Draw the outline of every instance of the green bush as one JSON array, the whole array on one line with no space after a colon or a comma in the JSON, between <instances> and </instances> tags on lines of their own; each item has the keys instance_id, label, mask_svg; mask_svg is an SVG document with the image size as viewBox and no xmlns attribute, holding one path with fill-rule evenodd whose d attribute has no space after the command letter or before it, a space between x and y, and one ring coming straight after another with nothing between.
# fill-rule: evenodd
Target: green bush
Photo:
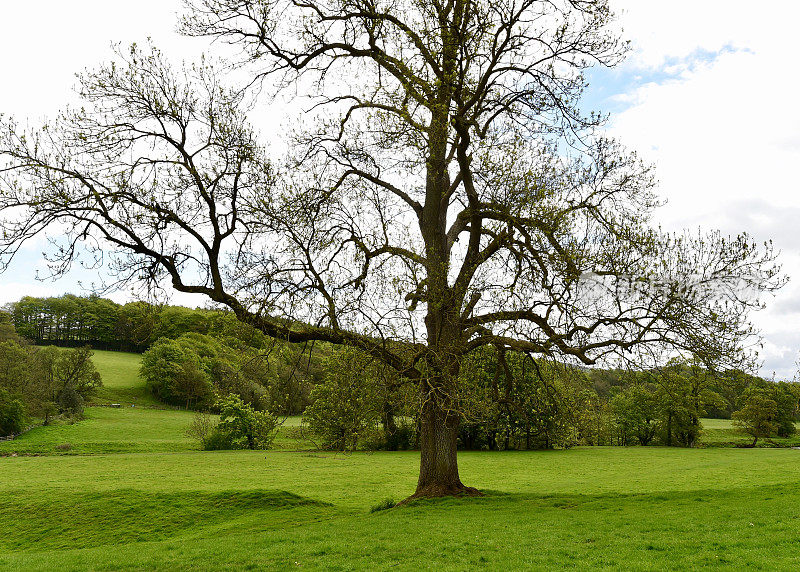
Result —
<instances>
[{"instance_id":1,"label":"green bush","mask_svg":"<svg viewBox=\"0 0 800 572\"><path fill-rule=\"evenodd\" d=\"M202 449L207 451L226 450L231 450L241 448L236 446L232 435L224 433L214 429L201 443Z\"/></svg>"},{"instance_id":2,"label":"green bush","mask_svg":"<svg viewBox=\"0 0 800 572\"><path fill-rule=\"evenodd\" d=\"M177 340L162 338L156 341L147 352L143 354L140 375L145 381L150 391L159 399L167 403L188 407L206 404L213 396L213 388L208 371L212 358L216 357L216 349L212 343L196 338L205 336L185 336Z\"/></svg>"},{"instance_id":3,"label":"green bush","mask_svg":"<svg viewBox=\"0 0 800 572\"><path fill-rule=\"evenodd\" d=\"M221 399L215 404L220 412L219 421L215 421L210 415L200 413L196 416L187 431L188 435L200 441L203 450L258 449L268 449L274 439L278 425L276 417L267 411L255 411L250 404L246 403L238 396L232 394Z\"/></svg>"},{"instance_id":4,"label":"green bush","mask_svg":"<svg viewBox=\"0 0 800 572\"><path fill-rule=\"evenodd\" d=\"M25 408L22 402L18 399L13 398L8 392L0 388L0 436L14 435L22 432L26 420Z\"/></svg>"}]
</instances>

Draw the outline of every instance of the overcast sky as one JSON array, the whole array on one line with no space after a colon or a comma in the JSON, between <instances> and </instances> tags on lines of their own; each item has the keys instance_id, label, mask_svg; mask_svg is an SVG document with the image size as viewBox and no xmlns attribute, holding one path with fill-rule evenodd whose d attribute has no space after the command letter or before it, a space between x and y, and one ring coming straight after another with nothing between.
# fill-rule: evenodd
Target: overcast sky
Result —
<instances>
[{"instance_id":1,"label":"overcast sky","mask_svg":"<svg viewBox=\"0 0 800 572\"><path fill-rule=\"evenodd\" d=\"M728 0L674 0L670 2L644 2L640 0L612 0L633 50L627 61L616 69L592 71L587 105L613 113L609 131L657 167L660 195L669 201L656 218L666 228L718 228L733 235L745 230L761 240L771 239L782 252L783 267L792 280L755 319L765 338L762 374L792 378L800 344L800 110L796 101L800 92L795 34L800 17L800 2L789 0L751 2ZM110 2L106 0L42 0L34 2L4 2L0 19L0 113L34 121L55 112L73 98L74 73L111 57L111 42L144 42L148 36L165 52L178 59L194 59L207 47L204 41L181 38L174 31L180 0L141 0L137 2ZM38 282L34 276L41 267L42 244L31 244L7 273L0 276L0 304L28 295L58 295L66 291L81 293L78 282L91 283L95 276L91 272L76 270L58 283ZM202 306L203 300L190 297L174 301ZM125 292L112 297L124 301Z\"/></svg>"}]
</instances>

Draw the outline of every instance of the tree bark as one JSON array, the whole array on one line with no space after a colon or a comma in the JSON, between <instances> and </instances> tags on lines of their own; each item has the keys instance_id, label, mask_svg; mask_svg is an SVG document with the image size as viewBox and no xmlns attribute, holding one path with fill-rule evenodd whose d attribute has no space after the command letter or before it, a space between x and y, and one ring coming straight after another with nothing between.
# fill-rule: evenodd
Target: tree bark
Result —
<instances>
[{"instance_id":1,"label":"tree bark","mask_svg":"<svg viewBox=\"0 0 800 572\"><path fill-rule=\"evenodd\" d=\"M465 486L460 480L457 457L458 415L441 402L448 399L437 392L437 388L430 388L430 382L422 382L423 402L420 428L420 473L416 491L408 500L425 497L438 497L458 495L476 496L481 494L477 489Z\"/></svg>"}]
</instances>

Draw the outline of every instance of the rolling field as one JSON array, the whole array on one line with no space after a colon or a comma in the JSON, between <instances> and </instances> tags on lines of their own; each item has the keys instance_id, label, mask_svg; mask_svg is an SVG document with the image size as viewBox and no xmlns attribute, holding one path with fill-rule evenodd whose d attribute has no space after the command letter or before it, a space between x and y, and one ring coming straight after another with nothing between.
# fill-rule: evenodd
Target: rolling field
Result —
<instances>
[{"instance_id":1,"label":"rolling field","mask_svg":"<svg viewBox=\"0 0 800 572\"><path fill-rule=\"evenodd\" d=\"M34 428L13 441L0 441L0 454L88 454L138 452L168 452L198 450L198 444L186 435L186 429L193 417L194 413L171 408L155 400L146 390L138 372L141 356L133 353L95 351L93 359L104 383L85 411L85 419L78 423L70 424L58 421L51 426ZM274 449L313 448L313 443L303 439L299 417L290 417L285 420L275 439ZM105 407L112 403L121 404L120 408Z\"/></svg>"},{"instance_id":2,"label":"rolling field","mask_svg":"<svg viewBox=\"0 0 800 572\"><path fill-rule=\"evenodd\" d=\"M403 508L370 512L371 508L387 499L400 500L414 490L418 460L417 452L334 454L311 451L255 451L201 452L183 435L191 413L140 407L89 407L85 422L35 429L16 441L0 444L0 451L39 452L43 456L0 456L0 570L219 569L446 569L545 569L557 567L604 569L675 569L706 567L794 570L800 566L800 450L723 448L679 449L652 447L578 448L565 451L521 452L465 452L460 454L462 480L487 492L485 497L417 502ZM121 394L136 396L135 359L111 355L121 377L106 383L109 399L122 403ZM288 421L278 446L296 449L297 418ZM66 455L55 447L65 441L73 445ZM730 431L725 421L707 430Z\"/></svg>"},{"instance_id":3,"label":"rolling field","mask_svg":"<svg viewBox=\"0 0 800 572\"><path fill-rule=\"evenodd\" d=\"M382 453L341 456L291 452L161 453L58 457L0 458L0 569L238 569L316 567L336 569L501 568L572 566L617 569L678 568L723 564L731 568L796 569L800 564L800 452L789 449L738 449L584 448L567 451L511 453L462 453L462 478L488 491L486 498L431 501L371 514L369 508L387 497L399 499L413 490L418 456L413 453Z\"/></svg>"},{"instance_id":4,"label":"rolling field","mask_svg":"<svg viewBox=\"0 0 800 572\"><path fill-rule=\"evenodd\" d=\"M98 391L92 402L98 404L118 403L122 405L153 406L164 409L164 405L159 402L147 391L143 382L138 377L138 371L141 360L141 355L133 353L105 351L94 351L93 361L103 381L103 386Z\"/></svg>"}]
</instances>

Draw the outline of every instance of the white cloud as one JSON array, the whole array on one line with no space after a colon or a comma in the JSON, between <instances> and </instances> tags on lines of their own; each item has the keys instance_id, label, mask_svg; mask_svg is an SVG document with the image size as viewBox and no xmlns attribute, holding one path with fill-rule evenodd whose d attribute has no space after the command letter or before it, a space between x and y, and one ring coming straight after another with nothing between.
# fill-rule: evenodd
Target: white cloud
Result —
<instances>
[{"instance_id":1,"label":"white cloud","mask_svg":"<svg viewBox=\"0 0 800 572\"><path fill-rule=\"evenodd\" d=\"M657 217L669 229L688 227L718 228L728 233L749 232L759 240L774 239L788 275L800 278L800 189L796 166L800 165L800 109L796 103L800 82L796 69L795 27L800 18L800 3L786 1L762 3L720 1L655 3L620 0L614 4L625 11L621 19L635 51L619 72L658 80L639 85L613 99L628 106L611 120L610 131L646 159L656 164L661 193L669 202ZM766 335L764 372L775 370L782 374L791 371L800 345L800 336L786 334L800 330L800 316L787 310L800 307L800 289L791 285L777 295L769 310L755 315L755 322Z\"/></svg>"},{"instance_id":2,"label":"white cloud","mask_svg":"<svg viewBox=\"0 0 800 572\"><path fill-rule=\"evenodd\" d=\"M67 2L51 0L33 3L23 2L3 2L0 24L0 76L4 84L0 94L0 111L34 119L55 113L68 101L74 101L75 74L112 57L111 42L126 46L133 42L144 43L148 37L176 58L192 58L199 54L207 43L203 40L181 39L176 34L177 15L182 5L181 0L142 0L135 2L110 2L103 0L74 0Z\"/></svg>"},{"instance_id":3,"label":"white cloud","mask_svg":"<svg viewBox=\"0 0 800 572\"><path fill-rule=\"evenodd\" d=\"M746 0L674 0L670 2L644 2L640 0L612 0L612 6L617 13L626 37L631 40L634 50L631 59L636 65L646 68L660 68L671 58L684 58L699 50L715 52L727 45L735 49L753 49L759 51L777 46L787 47L796 34L796 26L800 18L800 4L792 0L773 0L757 3ZM796 50L789 48L787 55Z\"/></svg>"}]
</instances>

